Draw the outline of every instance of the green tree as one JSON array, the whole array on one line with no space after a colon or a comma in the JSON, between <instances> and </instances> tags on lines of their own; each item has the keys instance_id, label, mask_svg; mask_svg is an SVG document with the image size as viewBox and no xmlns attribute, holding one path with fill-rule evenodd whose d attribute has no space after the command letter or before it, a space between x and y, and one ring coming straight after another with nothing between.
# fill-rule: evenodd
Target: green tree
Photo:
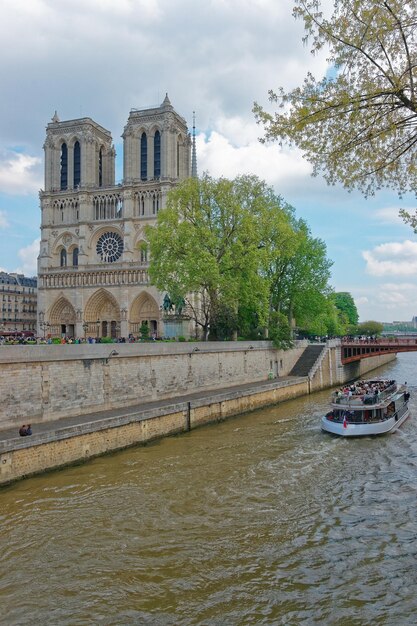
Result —
<instances>
[{"instance_id":1,"label":"green tree","mask_svg":"<svg viewBox=\"0 0 417 626\"><path fill-rule=\"evenodd\" d=\"M364 322L363 322L358 325L358 333L364 335L380 335L384 328L382 323L375 321L369 320Z\"/></svg>"},{"instance_id":2,"label":"green tree","mask_svg":"<svg viewBox=\"0 0 417 626\"><path fill-rule=\"evenodd\" d=\"M140 338L143 340L147 340L149 337L149 325L144 322L143 322L140 327L139 330Z\"/></svg>"},{"instance_id":3,"label":"green tree","mask_svg":"<svg viewBox=\"0 0 417 626\"><path fill-rule=\"evenodd\" d=\"M287 317L282 313L276 311L272 311L270 316L269 329L269 337L273 343L278 348L284 349L291 348L293 345L292 330Z\"/></svg>"},{"instance_id":4,"label":"green tree","mask_svg":"<svg viewBox=\"0 0 417 626\"><path fill-rule=\"evenodd\" d=\"M255 313L261 325L265 325L268 312L268 283L260 271L266 251L262 242L261 227L266 221L266 215L280 210L276 197L264 182L253 176L241 176L231 181L223 178L216 180L205 174L201 179L187 179L169 194L166 208L159 212L156 226L145 229L151 252L149 273L151 281L158 289L167 291L173 301L178 297L184 298L187 312L202 330L205 340L224 324L224 311L230 310L229 322L236 326L239 308L244 305ZM236 336L237 328L226 330Z\"/></svg>"},{"instance_id":5,"label":"green tree","mask_svg":"<svg viewBox=\"0 0 417 626\"><path fill-rule=\"evenodd\" d=\"M255 103L254 110L258 122L264 124L267 138L298 146L313 165L313 175L321 173L330 185L340 181L347 189L359 188L365 195L372 194L382 186L391 187L400 193L417 190L417 39L415 35L417 26L417 2L413 0L335 0L332 14L327 17L323 13L321 0L295 0L294 16L304 20L306 40L310 39L313 53L317 53L323 48L328 51L329 75L319 80L309 73L302 85L289 92L280 89L276 92L270 91L270 100L279 106L279 112L271 114ZM403 217L416 227L417 221L403 211Z\"/></svg>"},{"instance_id":6,"label":"green tree","mask_svg":"<svg viewBox=\"0 0 417 626\"><path fill-rule=\"evenodd\" d=\"M326 257L326 247L323 241L312 236L309 228L304 220L295 218L293 208L289 214L292 232L287 239L287 247L277 246L271 250L275 255L271 260L268 271L270 286L271 311L283 312L287 317L288 323L292 326L295 319L298 327L308 330L327 307L327 298L330 293L329 281L332 262Z\"/></svg>"},{"instance_id":7,"label":"green tree","mask_svg":"<svg viewBox=\"0 0 417 626\"><path fill-rule=\"evenodd\" d=\"M358 325L359 316L355 302L351 294L347 292L337 292L333 294L334 304L339 311L345 314L347 324L354 326Z\"/></svg>"}]
</instances>

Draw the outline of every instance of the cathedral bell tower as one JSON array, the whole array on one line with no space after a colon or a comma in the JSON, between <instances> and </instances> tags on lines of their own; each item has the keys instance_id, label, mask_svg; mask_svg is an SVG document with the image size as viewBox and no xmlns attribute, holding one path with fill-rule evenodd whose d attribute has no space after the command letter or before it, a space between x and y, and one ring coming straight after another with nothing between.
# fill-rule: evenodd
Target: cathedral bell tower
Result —
<instances>
[{"instance_id":1,"label":"cathedral bell tower","mask_svg":"<svg viewBox=\"0 0 417 626\"><path fill-rule=\"evenodd\" d=\"M38 262L38 333L46 329L50 335L91 338L137 336L144 323L155 336L164 336L164 326L161 313L163 297L149 282L148 272L149 262L146 244L146 226L154 224L160 209L164 208L168 192L191 174L191 141L185 120L177 113L167 95L160 106L130 112L124 131L123 183L115 184L115 153L110 132L88 117L60 122L56 112L46 129L45 154L45 188L40 192L41 214L41 241Z\"/></svg>"}]
</instances>

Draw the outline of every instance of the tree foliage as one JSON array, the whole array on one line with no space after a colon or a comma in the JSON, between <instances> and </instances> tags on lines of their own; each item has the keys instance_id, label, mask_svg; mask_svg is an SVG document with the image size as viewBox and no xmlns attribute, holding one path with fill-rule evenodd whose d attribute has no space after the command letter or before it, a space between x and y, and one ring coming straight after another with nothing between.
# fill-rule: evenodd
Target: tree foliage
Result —
<instances>
[{"instance_id":1,"label":"tree foliage","mask_svg":"<svg viewBox=\"0 0 417 626\"><path fill-rule=\"evenodd\" d=\"M358 325L358 333L364 335L380 335L384 328L382 323L372 320L368 320Z\"/></svg>"},{"instance_id":2,"label":"tree foliage","mask_svg":"<svg viewBox=\"0 0 417 626\"><path fill-rule=\"evenodd\" d=\"M268 308L268 286L259 271L265 251L263 246L261 233L267 220L267 215L280 210L275 196L265 183L253 176L241 176L231 181L223 178L216 180L205 174L201 179L187 179L169 194L166 208L159 212L156 227L147 227L147 235L151 249L150 274L151 282L161 290L167 290L173 299L179 295L185 299L188 311L207 339L209 332L213 333L217 323L223 323L225 309L237 313L240 306L247 306L255 312L261 324L266 325Z\"/></svg>"},{"instance_id":3,"label":"tree foliage","mask_svg":"<svg viewBox=\"0 0 417 626\"><path fill-rule=\"evenodd\" d=\"M294 211L262 181L254 176L242 176L232 180L221 178L217 180L206 175L199 179L188 179L169 193L167 207L159 212L156 225L147 227L146 232L150 248L150 280L159 290L168 292L171 302L183 297L187 312L206 338L229 339L238 335L256 339L261 338L268 327L271 339L287 347L294 318L299 318L306 328L320 314L330 290L328 283L331 263L326 256L326 247L321 240L313 238L306 223L295 218Z\"/></svg>"},{"instance_id":4,"label":"tree foliage","mask_svg":"<svg viewBox=\"0 0 417 626\"><path fill-rule=\"evenodd\" d=\"M279 111L271 115L255 102L254 111L258 122L264 125L267 138L298 146L313 165L313 174L322 173L329 184L340 182L348 189L358 188L368 196L384 185L400 192L417 191L417 0L334 0L332 15L325 17L321 0L295 0L294 16L304 20L306 39L311 41L312 52L317 53L322 49L327 50L331 72L319 81L309 72L301 86L286 93L282 88L275 92L270 90L270 100L279 106Z\"/></svg>"},{"instance_id":5,"label":"tree foliage","mask_svg":"<svg viewBox=\"0 0 417 626\"><path fill-rule=\"evenodd\" d=\"M359 316L355 302L351 294L347 292L337 292L333 295L333 299L336 307L339 311L345 315L346 323L350 325L355 326L358 324Z\"/></svg>"},{"instance_id":6,"label":"tree foliage","mask_svg":"<svg viewBox=\"0 0 417 626\"><path fill-rule=\"evenodd\" d=\"M268 268L268 274L270 282L270 294L271 310L286 314L290 326L295 319L298 326L305 329L309 328L326 307L326 300L330 292L329 282L332 263L326 256L327 251L323 240L312 237L309 227L303 219L296 219L293 209L286 204L286 209L292 233L286 237L286 246L281 245L279 241L271 248L272 254Z\"/></svg>"}]
</instances>

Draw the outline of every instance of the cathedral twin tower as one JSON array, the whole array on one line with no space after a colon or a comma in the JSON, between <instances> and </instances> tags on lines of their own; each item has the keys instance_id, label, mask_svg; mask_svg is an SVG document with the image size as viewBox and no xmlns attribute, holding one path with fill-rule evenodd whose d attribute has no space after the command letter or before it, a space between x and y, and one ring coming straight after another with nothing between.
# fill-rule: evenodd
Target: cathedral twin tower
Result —
<instances>
[{"instance_id":1,"label":"cathedral twin tower","mask_svg":"<svg viewBox=\"0 0 417 626\"><path fill-rule=\"evenodd\" d=\"M148 324L149 332L158 335L167 334L161 316L163 295L148 283L148 262L144 231L146 225L155 223L158 211L165 206L167 193L176 185L194 172L191 161L191 140L185 120L177 114L166 96L160 107L131 111L123 135L123 184L115 184L115 153L111 133L88 117L61 122L56 114L48 125L45 145L45 190L40 192L41 212L41 240L38 264L38 321L40 329L52 335L113 337L138 335L141 324ZM173 334L188 334L188 329L180 323Z\"/></svg>"}]
</instances>

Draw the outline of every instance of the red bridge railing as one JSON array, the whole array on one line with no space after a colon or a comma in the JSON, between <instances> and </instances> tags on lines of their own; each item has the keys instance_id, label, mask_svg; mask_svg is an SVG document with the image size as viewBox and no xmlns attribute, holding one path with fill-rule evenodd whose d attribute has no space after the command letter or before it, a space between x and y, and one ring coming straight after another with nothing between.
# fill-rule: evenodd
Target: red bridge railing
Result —
<instances>
[{"instance_id":1,"label":"red bridge railing","mask_svg":"<svg viewBox=\"0 0 417 626\"><path fill-rule=\"evenodd\" d=\"M352 340L342 339L341 344L341 359L343 364L378 355L390 353L417 351L417 338L404 339L400 338L380 338L373 340L364 340L358 339Z\"/></svg>"}]
</instances>

